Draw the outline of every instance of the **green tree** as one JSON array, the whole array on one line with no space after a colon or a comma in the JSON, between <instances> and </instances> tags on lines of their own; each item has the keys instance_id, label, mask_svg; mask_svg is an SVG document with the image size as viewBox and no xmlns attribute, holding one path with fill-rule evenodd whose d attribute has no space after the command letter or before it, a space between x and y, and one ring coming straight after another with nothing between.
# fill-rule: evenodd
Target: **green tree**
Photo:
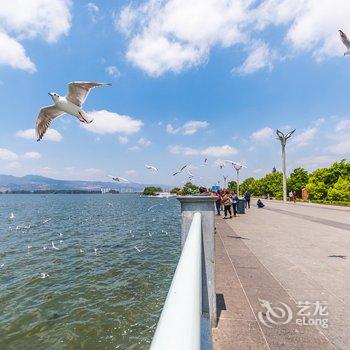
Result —
<instances>
[{"instance_id":1,"label":"green tree","mask_svg":"<svg viewBox=\"0 0 350 350\"><path fill-rule=\"evenodd\" d=\"M257 191L257 180L256 180L252 177L250 177L246 179L240 185L240 193L243 194L247 191L249 191L253 194L255 194Z\"/></svg>"},{"instance_id":2,"label":"green tree","mask_svg":"<svg viewBox=\"0 0 350 350\"><path fill-rule=\"evenodd\" d=\"M195 194L199 192L199 187L195 185L190 182L187 182L184 186L182 190L183 195L190 195Z\"/></svg>"},{"instance_id":3,"label":"green tree","mask_svg":"<svg viewBox=\"0 0 350 350\"><path fill-rule=\"evenodd\" d=\"M231 181L229 181L227 185L228 186L228 190L229 189L232 191L237 191L237 182L233 180Z\"/></svg>"},{"instance_id":4,"label":"green tree","mask_svg":"<svg viewBox=\"0 0 350 350\"><path fill-rule=\"evenodd\" d=\"M328 189L327 195L327 199L333 201L350 201L350 183L349 179L344 178L340 177L333 187Z\"/></svg>"},{"instance_id":5,"label":"green tree","mask_svg":"<svg viewBox=\"0 0 350 350\"><path fill-rule=\"evenodd\" d=\"M148 195L155 196L157 192L162 192L162 189L160 187L148 186L150 187L145 187L143 193L144 195Z\"/></svg>"},{"instance_id":6,"label":"green tree","mask_svg":"<svg viewBox=\"0 0 350 350\"><path fill-rule=\"evenodd\" d=\"M180 192L181 190L181 188L177 187L176 187L170 190L171 195L172 194L176 194Z\"/></svg>"},{"instance_id":7,"label":"green tree","mask_svg":"<svg viewBox=\"0 0 350 350\"><path fill-rule=\"evenodd\" d=\"M280 172L276 171L265 175L265 177L259 180L258 184L259 194L261 195L265 195L269 194L269 195L278 199L279 199L283 198L283 194L282 185L283 177L282 172Z\"/></svg>"},{"instance_id":8,"label":"green tree","mask_svg":"<svg viewBox=\"0 0 350 350\"><path fill-rule=\"evenodd\" d=\"M309 177L307 170L303 168L299 167L299 168L294 169L292 173L291 172L290 177L287 182L287 186L289 191L291 190L295 190L296 191L298 196L301 197L302 188L303 188L307 185Z\"/></svg>"}]
</instances>

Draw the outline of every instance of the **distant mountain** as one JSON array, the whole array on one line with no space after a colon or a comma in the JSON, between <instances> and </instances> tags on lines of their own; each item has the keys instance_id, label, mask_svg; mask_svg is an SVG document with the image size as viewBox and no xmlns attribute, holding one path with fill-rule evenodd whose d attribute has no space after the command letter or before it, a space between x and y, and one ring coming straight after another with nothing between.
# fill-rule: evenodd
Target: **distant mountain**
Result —
<instances>
[{"instance_id":1,"label":"distant mountain","mask_svg":"<svg viewBox=\"0 0 350 350\"><path fill-rule=\"evenodd\" d=\"M50 190L99 190L102 188L107 188L117 190L121 192L141 192L148 185L136 183L120 183L114 182L92 181L59 180L36 175L27 175L22 177L18 177L9 175L0 175L0 192L13 191L27 191ZM169 189L169 186L155 185L159 186L165 190Z\"/></svg>"}]
</instances>

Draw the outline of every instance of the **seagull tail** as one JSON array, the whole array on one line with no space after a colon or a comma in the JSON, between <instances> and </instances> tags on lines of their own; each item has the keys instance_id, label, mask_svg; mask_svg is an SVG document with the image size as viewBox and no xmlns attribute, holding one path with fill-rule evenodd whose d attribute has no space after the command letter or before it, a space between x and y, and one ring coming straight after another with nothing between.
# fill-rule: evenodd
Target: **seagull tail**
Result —
<instances>
[{"instance_id":1,"label":"seagull tail","mask_svg":"<svg viewBox=\"0 0 350 350\"><path fill-rule=\"evenodd\" d=\"M92 123L93 119L85 112L82 109L80 112L79 110L78 119L83 123L88 124Z\"/></svg>"}]
</instances>

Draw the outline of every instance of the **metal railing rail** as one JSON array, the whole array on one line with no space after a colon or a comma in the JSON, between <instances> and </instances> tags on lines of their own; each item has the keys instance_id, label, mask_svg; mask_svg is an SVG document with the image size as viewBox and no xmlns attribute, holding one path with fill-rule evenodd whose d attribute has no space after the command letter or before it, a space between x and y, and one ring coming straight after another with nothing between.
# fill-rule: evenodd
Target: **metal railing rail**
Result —
<instances>
[{"instance_id":1,"label":"metal railing rail","mask_svg":"<svg viewBox=\"0 0 350 350\"><path fill-rule=\"evenodd\" d=\"M152 350L179 350L196 350L201 348L201 326L202 304L202 240L201 213L197 212L194 215L172 282L150 348Z\"/></svg>"}]
</instances>

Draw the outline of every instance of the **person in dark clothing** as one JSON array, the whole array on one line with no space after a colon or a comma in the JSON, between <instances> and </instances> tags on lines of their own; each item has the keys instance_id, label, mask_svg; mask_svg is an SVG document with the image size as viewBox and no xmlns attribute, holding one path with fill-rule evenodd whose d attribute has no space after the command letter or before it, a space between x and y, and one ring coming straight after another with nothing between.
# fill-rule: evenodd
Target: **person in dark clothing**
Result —
<instances>
[{"instance_id":1,"label":"person in dark clothing","mask_svg":"<svg viewBox=\"0 0 350 350\"><path fill-rule=\"evenodd\" d=\"M217 215L221 215L221 207L222 197L221 192L219 189L216 193L216 197L217 199L215 203L217 212Z\"/></svg>"},{"instance_id":2,"label":"person in dark clothing","mask_svg":"<svg viewBox=\"0 0 350 350\"><path fill-rule=\"evenodd\" d=\"M225 215L223 219L227 219L227 215L228 213L230 214L230 218L232 218L232 213L231 209L232 203L230 194L229 190L226 190L224 196L222 198L222 203L224 206L224 213Z\"/></svg>"},{"instance_id":3,"label":"person in dark clothing","mask_svg":"<svg viewBox=\"0 0 350 350\"><path fill-rule=\"evenodd\" d=\"M244 198L246 202L246 208L250 208L250 206L251 194L249 190L247 190L244 194Z\"/></svg>"},{"instance_id":4,"label":"person in dark clothing","mask_svg":"<svg viewBox=\"0 0 350 350\"><path fill-rule=\"evenodd\" d=\"M238 197L235 191L234 191L231 198L232 202L233 212L235 217L237 215L237 211Z\"/></svg>"},{"instance_id":5,"label":"person in dark clothing","mask_svg":"<svg viewBox=\"0 0 350 350\"><path fill-rule=\"evenodd\" d=\"M259 208L263 208L265 206L261 200L259 198L257 202L257 207Z\"/></svg>"}]
</instances>

